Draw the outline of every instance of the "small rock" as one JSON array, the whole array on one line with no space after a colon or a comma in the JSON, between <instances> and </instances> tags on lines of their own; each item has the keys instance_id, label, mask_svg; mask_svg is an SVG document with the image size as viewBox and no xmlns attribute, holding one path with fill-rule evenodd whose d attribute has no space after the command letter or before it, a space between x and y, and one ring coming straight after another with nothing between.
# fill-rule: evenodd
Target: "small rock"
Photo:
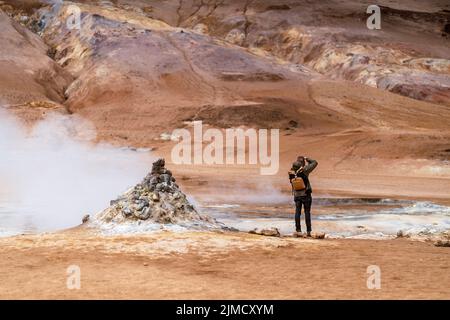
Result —
<instances>
[{"instance_id":1,"label":"small rock","mask_svg":"<svg viewBox=\"0 0 450 320\"><path fill-rule=\"evenodd\" d=\"M133 212L133 210L129 209L131 208L125 207L122 211L123 215L126 217L131 216Z\"/></svg>"},{"instance_id":2,"label":"small rock","mask_svg":"<svg viewBox=\"0 0 450 320\"><path fill-rule=\"evenodd\" d=\"M433 244L436 246L437 247L450 247L450 240L439 240Z\"/></svg>"},{"instance_id":3,"label":"small rock","mask_svg":"<svg viewBox=\"0 0 450 320\"><path fill-rule=\"evenodd\" d=\"M298 232L294 232L293 235L293 237L300 238L305 238L307 237L306 233Z\"/></svg>"},{"instance_id":4,"label":"small rock","mask_svg":"<svg viewBox=\"0 0 450 320\"><path fill-rule=\"evenodd\" d=\"M298 126L298 122L294 120L290 120L289 122L289 126L293 128L297 128Z\"/></svg>"},{"instance_id":5,"label":"small rock","mask_svg":"<svg viewBox=\"0 0 450 320\"><path fill-rule=\"evenodd\" d=\"M136 206L136 210L139 211L140 211L146 207L148 207L149 204L147 200L139 200Z\"/></svg>"},{"instance_id":6,"label":"small rock","mask_svg":"<svg viewBox=\"0 0 450 320\"><path fill-rule=\"evenodd\" d=\"M159 182L159 177L157 176L152 176L149 181L149 184L152 186L156 186Z\"/></svg>"},{"instance_id":7,"label":"small rock","mask_svg":"<svg viewBox=\"0 0 450 320\"><path fill-rule=\"evenodd\" d=\"M158 202L160 199L159 193L157 192L155 192L154 194L153 192L152 199L154 202Z\"/></svg>"},{"instance_id":8,"label":"small rock","mask_svg":"<svg viewBox=\"0 0 450 320\"><path fill-rule=\"evenodd\" d=\"M316 239L324 239L326 235L325 233L321 232L312 232L311 234L311 238ZM307 233L299 232L294 232L293 235L293 237L300 238L308 238Z\"/></svg>"},{"instance_id":9,"label":"small rock","mask_svg":"<svg viewBox=\"0 0 450 320\"><path fill-rule=\"evenodd\" d=\"M314 239L324 239L325 237L325 233L321 232L313 232L312 234L311 232L311 237Z\"/></svg>"},{"instance_id":10,"label":"small rock","mask_svg":"<svg viewBox=\"0 0 450 320\"><path fill-rule=\"evenodd\" d=\"M263 229L262 231L262 235L267 236L271 236L280 237L280 233L278 229L276 228L272 228L268 229Z\"/></svg>"},{"instance_id":11,"label":"small rock","mask_svg":"<svg viewBox=\"0 0 450 320\"><path fill-rule=\"evenodd\" d=\"M88 222L90 218L90 216L91 215L87 214L82 218L82 222L83 224Z\"/></svg>"},{"instance_id":12,"label":"small rock","mask_svg":"<svg viewBox=\"0 0 450 320\"><path fill-rule=\"evenodd\" d=\"M401 238L405 236L403 232L403 230L399 230L397 233L397 238Z\"/></svg>"},{"instance_id":13,"label":"small rock","mask_svg":"<svg viewBox=\"0 0 450 320\"><path fill-rule=\"evenodd\" d=\"M279 228L274 228L260 229L256 228L253 230L249 231L249 233L254 234L256 234L266 236L271 236L280 237L281 235L278 229Z\"/></svg>"},{"instance_id":14,"label":"small rock","mask_svg":"<svg viewBox=\"0 0 450 320\"><path fill-rule=\"evenodd\" d=\"M161 174L162 169L164 169L165 165L165 160L161 158L162 159L159 159L153 163L152 168L151 174Z\"/></svg>"},{"instance_id":15,"label":"small rock","mask_svg":"<svg viewBox=\"0 0 450 320\"><path fill-rule=\"evenodd\" d=\"M163 182L170 185L171 181L171 176L169 174L165 173L166 174L161 174L160 177Z\"/></svg>"},{"instance_id":16,"label":"small rock","mask_svg":"<svg viewBox=\"0 0 450 320\"><path fill-rule=\"evenodd\" d=\"M143 211L138 211L134 214L137 218L142 220L146 220L150 217L151 211L152 210L148 207L147 207L142 210Z\"/></svg>"},{"instance_id":17,"label":"small rock","mask_svg":"<svg viewBox=\"0 0 450 320\"><path fill-rule=\"evenodd\" d=\"M182 194L179 192L175 192L173 195L173 199L176 200L177 200L182 198Z\"/></svg>"}]
</instances>

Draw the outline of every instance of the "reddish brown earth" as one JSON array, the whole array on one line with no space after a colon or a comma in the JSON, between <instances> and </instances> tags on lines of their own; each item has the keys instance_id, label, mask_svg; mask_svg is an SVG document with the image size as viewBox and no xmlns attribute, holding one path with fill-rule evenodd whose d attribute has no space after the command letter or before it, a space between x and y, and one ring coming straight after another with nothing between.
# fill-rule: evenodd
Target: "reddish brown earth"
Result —
<instances>
[{"instance_id":1,"label":"reddish brown earth","mask_svg":"<svg viewBox=\"0 0 450 320\"><path fill-rule=\"evenodd\" d=\"M145 236L113 237L97 237L79 230L62 234L18 237L1 240L0 261L0 298L63 299L356 299L449 299L450 263L448 248L439 248L429 244L404 240L382 241L356 240L318 240L275 238L244 234L224 234L198 233L178 234L164 233ZM81 270L81 289L71 290L66 288L67 275L66 270L71 265L78 265ZM381 269L381 289L369 290L366 285L368 265L378 265Z\"/></svg>"},{"instance_id":2,"label":"reddish brown earth","mask_svg":"<svg viewBox=\"0 0 450 320\"><path fill-rule=\"evenodd\" d=\"M312 179L316 195L352 195L432 200L444 204L450 203L450 128L449 64L448 5L446 1L404 1L400 3L382 2L382 29L370 31L365 27L367 1L290 1L285 3L277 1L112 1L112 5L98 5L99 1L78 1L83 15L81 31L68 30L64 22L68 15L66 5L51 13L43 0L0 1L0 103L30 125L50 112L81 115L96 126L99 140L123 146L152 147L156 155L165 157L185 190L197 197L223 195L233 200L239 187L257 192L261 185L289 192L285 173L299 152L318 160L320 164ZM81 232L77 233L57 233L36 244L34 236L1 239L0 298L386 298L448 298L448 248L435 248L432 244L399 240L391 241L327 240L323 242L292 240L280 249L266 248L264 243L243 251L234 247L248 241L249 235L204 235L206 243L216 238L233 237L229 250L219 253L219 259L201 257L209 246L200 240L192 251L156 258L141 255L136 251L123 252L107 251L111 242L133 241L146 243L147 239L108 239ZM201 120L212 127L280 128L280 170L276 176L260 176L258 168L247 166L173 166L169 155L175 142L159 140L160 135L185 126L191 120ZM80 292L68 291L64 286L65 269L74 259L83 265L88 281ZM365 287L366 265L378 263L383 267L383 290L373 292ZM41 16L37 8L49 14L45 27L39 26ZM296 280L307 271L308 284ZM135 274L129 271L125 277L123 270L140 270ZM62 249L55 237L67 245Z\"/></svg>"}]
</instances>

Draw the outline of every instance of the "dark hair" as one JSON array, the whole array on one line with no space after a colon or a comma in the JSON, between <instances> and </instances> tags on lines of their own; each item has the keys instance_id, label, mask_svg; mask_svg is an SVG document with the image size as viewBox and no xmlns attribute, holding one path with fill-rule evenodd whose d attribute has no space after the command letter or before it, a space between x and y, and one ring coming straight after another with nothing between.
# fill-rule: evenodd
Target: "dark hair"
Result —
<instances>
[{"instance_id":1,"label":"dark hair","mask_svg":"<svg viewBox=\"0 0 450 320\"><path fill-rule=\"evenodd\" d=\"M296 171L297 170L300 168L301 168L302 164L298 161L295 161L292 165L292 170Z\"/></svg>"}]
</instances>

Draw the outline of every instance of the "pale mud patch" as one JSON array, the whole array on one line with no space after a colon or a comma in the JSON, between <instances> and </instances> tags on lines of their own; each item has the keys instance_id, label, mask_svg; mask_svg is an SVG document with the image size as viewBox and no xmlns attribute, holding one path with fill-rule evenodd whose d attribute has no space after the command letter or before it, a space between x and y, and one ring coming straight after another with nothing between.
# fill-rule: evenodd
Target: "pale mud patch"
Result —
<instances>
[{"instance_id":1,"label":"pale mud patch","mask_svg":"<svg viewBox=\"0 0 450 320\"><path fill-rule=\"evenodd\" d=\"M377 239L382 240L396 238L398 233L402 236L417 240L430 240L447 239L450 235L450 207L436 204L428 201L397 200L378 198L313 198L312 215L312 221L313 231L325 232L328 238L369 239ZM276 227L282 235L289 236L295 231L294 215L295 209L294 204L281 204L261 203L257 205L251 205L231 203L206 203L201 210L207 211L214 218L230 227L247 232L256 228L264 229ZM301 221L303 230L306 229L303 211Z\"/></svg>"},{"instance_id":2,"label":"pale mud patch","mask_svg":"<svg viewBox=\"0 0 450 320\"><path fill-rule=\"evenodd\" d=\"M124 253L153 258L157 258L194 253L203 256L212 256L225 254L231 251L239 250L244 251L256 249L274 250L285 247L297 246L314 250L318 250L324 246L334 246L338 244L331 241L322 241L310 239L302 239L267 237L237 232L213 232L197 231L181 232L162 231L141 235L120 235L106 236L99 233L97 229L83 228L55 233L48 233L32 235L24 235L0 239L0 246L4 248L11 248L17 250L30 250L40 248L47 250L62 250L66 251L75 250L88 253L92 252L109 254Z\"/></svg>"},{"instance_id":3,"label":"pale mud patch","mask_svg":"<svg viewBox=\"0 0 450 320\"><path fill-rule=\"evenodd\" d=\"M440 178L446 178L450 177L450 160L445 160L441 161L437 160L421 159L414 160L407 160L397 161L396 164L395 169L398 173L407 175L439 177Z\"/></svg>"}]
</instances>

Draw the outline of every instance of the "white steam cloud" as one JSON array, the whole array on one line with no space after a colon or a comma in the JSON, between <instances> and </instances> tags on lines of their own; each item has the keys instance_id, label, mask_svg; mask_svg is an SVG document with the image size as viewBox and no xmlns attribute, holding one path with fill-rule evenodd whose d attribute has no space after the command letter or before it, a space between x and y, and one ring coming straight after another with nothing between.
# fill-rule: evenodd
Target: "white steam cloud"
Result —
<instances>
[{"instance_id":1,"label":"white steam cloud","mask_svg":"<svg viewBox=\"0 0 450 320\"><path fill-rule=\"evenodd\" d=\"M119 148L106 144L94 144L95 129L86 121L74 116L51 115L30 129L26 129L13 117L0 108L0 235L28 231L47 231L79 225L84 214L94 214L109 205L109 201L142 179L150 169L152 160L149 152L139 152L124 148Z\"/></svg>"}]
</instances>

